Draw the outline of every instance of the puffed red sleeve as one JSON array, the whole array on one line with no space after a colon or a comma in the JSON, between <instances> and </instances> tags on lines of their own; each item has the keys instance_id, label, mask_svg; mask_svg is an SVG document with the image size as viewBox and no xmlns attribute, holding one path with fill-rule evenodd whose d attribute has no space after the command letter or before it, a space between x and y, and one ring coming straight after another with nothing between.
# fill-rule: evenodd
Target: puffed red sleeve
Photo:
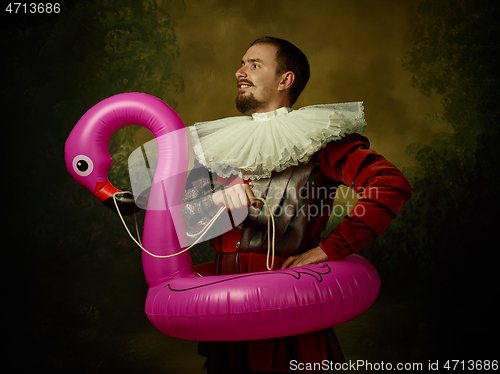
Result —
<instances>
[{"instance_id":1,"label":"puffed red sleeve","mask_svg":"<svg viewBox=\"0 0 500 374\"><path fill-rule=\"evenodd\" d=\"M328 177L354 189L361 197L354 206L351 212L319 246L333 260L340 260L353 252L357 252L385 231L391 220L395 218L405 203L411 196L411 187L408 181L398 169L379 154L368 148L367 141L357 140L344 144L329 143L320 154L320 164L322 172Z\"/></svg>"}]
</instances>

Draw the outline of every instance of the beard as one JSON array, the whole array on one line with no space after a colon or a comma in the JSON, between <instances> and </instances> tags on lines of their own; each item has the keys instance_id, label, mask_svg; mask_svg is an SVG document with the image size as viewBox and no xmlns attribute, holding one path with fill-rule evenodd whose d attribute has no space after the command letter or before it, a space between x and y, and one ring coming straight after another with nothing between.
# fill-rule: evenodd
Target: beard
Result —
<instances>
[{"instance_id":1,"label":"beard","mask_svg":"<svg viewBox=\"0 0 500 374\"><path fill-rule=\"evenodd\" d=\"M253 111L264 105L264 102L258 100L254 97L253 93L248 94L250 95L246 95L240 94L237 96L235 101L237 110L243 114L248 111Z\"/></svg>"}]
</instances>

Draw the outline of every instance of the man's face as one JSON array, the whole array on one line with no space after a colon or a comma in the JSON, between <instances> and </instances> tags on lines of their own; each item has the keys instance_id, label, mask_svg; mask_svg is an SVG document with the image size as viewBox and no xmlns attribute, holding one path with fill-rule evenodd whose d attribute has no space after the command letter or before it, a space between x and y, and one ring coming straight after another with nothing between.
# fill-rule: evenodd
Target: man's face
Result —
<instances>
[{"instance_id":1,"label":"man's face","mask_svg":"<svg viewBox=\"0 0 500 374\"><path fill-rule=\"evenodd\" d=\"M235 74L238 79L238 95L236 98L236 107L242 114L250 110L254 112L264 112L274 110L274 108L269 109L273 102L277 97L280 78L276 73L276 57L277 47L270 44L256 44L248 49L241 62L242 66Z\"/></svg>"}]
</instances>

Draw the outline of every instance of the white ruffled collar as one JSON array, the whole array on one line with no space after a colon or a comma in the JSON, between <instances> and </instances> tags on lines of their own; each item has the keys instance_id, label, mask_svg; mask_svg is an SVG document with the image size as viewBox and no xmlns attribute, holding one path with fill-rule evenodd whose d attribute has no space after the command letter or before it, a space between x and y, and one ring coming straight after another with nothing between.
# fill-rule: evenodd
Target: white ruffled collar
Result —
<instances>
[{"instance_id":1,"label":"white ruffled collar","mask_svg":"<svg viewBox=\"0 0 500 374\"><path fill-rule=\"evenodd\" d=\"M288 167L309 160L311 156L331 141L338 140L348 134L362 133L366 125L362 102L315 105L294 110L286 106L267 113L254 113L250 116L231 117L213 121L198 123L190 127L195 155L202 164L220 176L226 178L242 172L245 178L258 179L270 177L273 171L281 171Z\"/></svg>"},{"instance_id":2,"label":"white ruffled collar","mask_svg":"<svg viewBox=\"0 0 500 374\"><path fill-rule=\"evenodd\" d=\"M278 109L273 111L261 113L252 113L252 118L257 121L267 121L273 118L281 116L289 113L294 110L293 109L289 107L282 107Z\"/></svg>"}]
</instances>

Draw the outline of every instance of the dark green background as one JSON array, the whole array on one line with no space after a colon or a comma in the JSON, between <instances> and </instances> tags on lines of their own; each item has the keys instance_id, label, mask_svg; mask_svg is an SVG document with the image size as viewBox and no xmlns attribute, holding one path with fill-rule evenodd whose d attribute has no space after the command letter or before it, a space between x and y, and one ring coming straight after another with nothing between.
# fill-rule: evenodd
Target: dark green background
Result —
<instances>
[{"instance_id":1,"label":"dark green background","mask_svg":"<svg viewBox=\"0 0 500 374\"><path fill-rule=\"evenodd\" d=\"M203 361L196 353L196 344L163 336L150 325L143 311L147 289L142 271L140 250L130 241L117 216L99 203L67 173L63 157L65 140L82 114L100 100L121 92L141 91L157 96L176 109L186 124L234 115L235 72L248 45L258 36L273 35L294 41L309 57L313 76L297 105L364 100L371 146L401 168L412 184L415 194L385 234L361 252L375 264L383 281L380 297L370 311L336 329L347 359L389 363L445 360L494 359L498 322L494 302L498 297L497 189L499 172L498 135L498 58L499 38L496 1L476 1L252 1L130 0L72 1L63 1L60 15L9 15L1 30L3 155L8 177L2 179L6 221L3 251L2 333L7 349L3 350L9 373L31 373L38 370L73 373L200 373ZM116 132L109 145L114 161L109 178L119 188L128 189L127 155L149 136L132 126ZM192 251L195 262L211 259L205 245Z\"/></svg>"}]
</instances>

